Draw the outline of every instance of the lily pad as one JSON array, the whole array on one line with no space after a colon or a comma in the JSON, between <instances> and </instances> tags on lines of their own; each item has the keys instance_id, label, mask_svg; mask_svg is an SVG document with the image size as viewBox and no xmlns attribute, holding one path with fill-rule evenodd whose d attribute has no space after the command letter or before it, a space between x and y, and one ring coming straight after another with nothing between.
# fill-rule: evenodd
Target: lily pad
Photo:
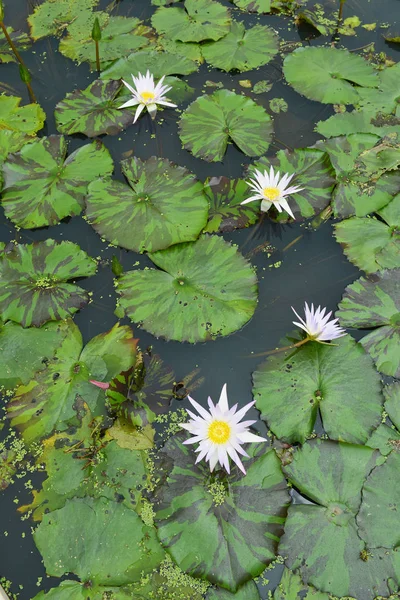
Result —
<instances>
[{"instance_id":1,"label":"lily pad","mask_svg":"<svg viewBox=\"0 0 400 600\"><path fill-rule=\"evenodd\" d=\"M122 78L129 81L132 74L136 76L139 73L145 74L148 69L153 75L156 80L163 76L174 75L187 75L198 70L198 65L192 60L183 57L179 57L175 54L167 51L159 52L152 50L144 50L129 55L129 56L120 58L101 73L101 79L110 80L116 80Z\"/></svg>"},{"instance_id":2,"label":"lily pad","mask_svg":"<svg viewBox=\"0 0 400 600\"><path fill-rule=\"evenodd\" d=\"M84 348L81 334L77 326L70 322L68 333L57 350L54 357L48 364L46 369L42 371L26 385L19 386L7 408L11 424L20 430L25 440L29 443L50 434L54 430L64 430L71 424L76 424L80 421L77 416L77 398L83 399L95 416L104 413L105 391L90 383L91 379L99 381L109 381L123 370L129 369L135 361L136 351L136 341L129 326L122 327L117 324L108 332L94 337Z\"/></svg>"},{"instance_id":3,"label":"lily pad","mask_svg":"<svg viewBox=\"0 0 400 600\"><path fill-rule=\"evenodd\" d=\"M235 247L216 236L204 236L195 242L177 245L149 255L158 269L135 270L123 274L117 283L117 290L121 296L119 302L129 318L136 322L141 322L144 329L156 336L181 341L195 342L211 340L220 335L224 336L241 328L253 315L257 302L257 282L256 277L249 263L240 255Z\"/></svg>"},{"instance_id":4,"label":"lily pad","mask_svg":"<svg viewBox=\"0 0 400 600\"><path fill-rule=\"evenodd\" d=\"M82 425L77 429L71 428L65 432L56 434L43 442L44 449L38 460L41 469L45 468L47 475L39 491L33 491L33 500L31 504L19 507L18 512L23 513L33 511L33 521L41 521L44 514L63 507L68 500L74 497L103 497L113 500L118 496L118 501L128 508L139 511L142 496L141 491L146 482L147 477L145 453L121 448L115 440L105 443L95 431L99 424L88 412L83 418Z\"/></svg>"},{"instance_id":5,"label":"lily pad","mask_svg":"<svg viewBox=\"0 0 400 600\"><path fill-rule=\"evenodd\" d=\"M44 369L48 363L53 357L56 350L68 332L69 325L68 321L50 322L40 328L23 328L18 324L10 321L0 327L0 386L10 390L21 384L27 384L35 374Z\"/></svg>"},{"instance_id":6,"label":"lily pad","mask_svg":"<svg viewBox=\"0 0 400 600\"><path fill-rule=\"evenodd\" d=\"M320 592L314 588L303 584L300 576L285 568L283 572L281 580L273 595L273 600L330 600L329 595L323 592ZM305 592L307 596L303 596Z\"/></svg>"},{"instance_id":7,"label":"lily pad","mask_svg":"<svg viewBox=\"0 0 400 600\"><path fill-rule=\"evenodd\" d=\"M273 127L271 118L263 107L259 106L251 99L222 88L211 95L205 95L198 98L188 107L181 117L179 129L179 134L184 147L192 152L195 156L211 162L221 161L224 157L229 139L233 141L243 153L249 156L259 156L267 151L272 137Z\"/></svg>"},{"instance_id":8,"label":"lily pad","mask_svg":"<svg viewBox=\"0 0 400 600\"><path fill-rule=\"evenodd\" d=\"M11 250L5 253L0 264L0 312L3 320L11 320L22 324L25 328L32 325L38 327L48 321L65 319L87 304L89 297L88 293L73 283L67 283L72 279L94 275L98 264L74 243L65 241L58 243L50 238L46 240L28 245L18 244Z\"/></svg>"},{"instance_id":9,"label":"lily pad","mask_svg":"<svg viewBox=\"0 0 400 600\"><path fill-rule=\"evenodd\" d=\"M23 132L10 130L1 129L1 124L0 127L0 192L3 184L3 179L2 166L8 155L8 154L19 151L26 143L33 140L32 136L27 135Z\"/></svg>"},{"instance_id":10,"label":"lily pad","mask_svg":"<svg viewBox=\"0 0 400 600\"><path fill-rule=\"evenodd\" d=\"M104 600L104 598L111 598L114 600L142 600L141 596L132 595L133 592L129 589L129 586L115 587L91 585L89 589L84 583L70 580L63 580L58 587L55 587L46 592L42 591L33 598L33 600Z\"/></svg>"},{"instance_id":11,"label":"lily pad","mask_svg":"<svg viewBox=\"0 0 400 600\"><path fill-rule=\"evenodd\" d=\"M6 27L7 31L14 45L19 52L29 49L32 43L29 37L25 32L19 31L14 31L12 27ZM13 52L10 47L8 42L2 30L0 32L0 63L18 62Z\"/></svg>"},{"instance_id":12,"label":"lily pad","mask_svg":"<svg viewBox=\"0 0 400 600\"><path fill-rule=\"evenodd\" d=\"M378 87L375 89L368 89L364 88L360 90L360 98L358 102L360 109L383 113L392 113L397 109L400 97L400 62L394 65L386 68L378 73Z\"/></svg>"},{"instance_id":13,"label":"lily pad","mask_svg":"<svg viewBox=\"0 0 400 600\"><path fill-rule=\"evenodd\" d=\"M365 600L372 600L377 596L387 596L398 587L400 572L399 555L384 548L369 550L357 531L356 516L360 507L362 495L362 487L366 478L379 461L379 453L367 447L328 441L317 440L307 443L295 453L293 462L284 469L290 481L311 503L291 506L289 512L279 550L282 555L287 556L286 563L288 567L298 572L304 582L312 585L323 592L328 592L339 597L348 596Z\"/></svg>"},{"instance_id":14,"label":"lily pad","mask_svg":"<svg viewBox=\"0 0 400 600\"><path fill-rule=\"evenodd\" d=\"M273 12L285 12L289 9L291 4L293 4L293 0L232 0L235 5L239 8L245 11L249 12L253 12L261 14Z\"/></svg>"},{"instance_id":15,"label":"lily pad","mask_svg":"<svg viewBox=\"0 0 400 600\"><path fill-rule=\"evenodd\" d=\"M366 480L363 490L363 497L361 507L357 517L357 522L361 536L366 542L370 549L383 547L389 549L394 549L400 547L400 533L398 525L398 516L400 492L400 480L398 476L400 467L400 453L394 451L388 457L385 463L373 471Z\"/></svg>"},{"instance_id":16,"label":"lily pad","mask_svg":"<svg viewBox=\"0 0 400 600\"><path fill-rule=\"evenodd\" d=\"M134 122L135 109L118 109L127 100L128 96L120 96L120 92L126 89L120 81L103 81L99 79L92 83L84 90L76 90L66 95L65 99L56 105L55 114L56 123L58 131L66 134L83 133L89 137L95 137L103 134L114 135L122 131Z\"/></svg>"},{"instance_id":17,"label":"lily pad","mask_svg":"<svg viewBox=\"0 0 400 600\"><path fill-rule=\"evenodd\" d=\"M253 375L254 387L253 392L257 407L273 432L277 437L291 444L298 442L303 443L312 433L318 413L320 413L325 431L331 438L351 442L364 443L381 420L383 398L381 392L380 379L369 357L349 335L334 341L336 345L324 345L317 342L309 342L295 352L289 350L283 355L271 355Z\"/></svg>"},{"instance_id":18,"label":"lily pad","mask_svg":"<svg viewBox=\"0 0 400 600\"><path fill-rule=\"evenodd\" d=\"M243 179L231 179L222 176L208 178L204 184L204 192L209 202L209 220L204 230L206 233L227 232L244 228L254 224L259 219L259 210L253 203L245 205L241 205L242 201L249 197L249 187Z\"/></svg>"},{"instance_id":19,"label":"lily pad","mask_svg":"<svg viewBox=\"0 0 400 600\"><path fill-rule=\"evenodd\" d=\"M338 242L342 244L345 254L351 262L367 273L373 273L379 270L396 268L400 263L400 193L378 213L382 220L374 218L353 218L347 219L335 225L335 236Z\"/></svg>"},{"instance_id":20,"label":"lily pad","mask_svg":"<svg viewBox=\"0 0 400 600\"><path fill-rule=\"evenodd\" d=\"M63 508L46 514L34 534L35 542L42 556L47 574L59 577L67 573L75 573L83 582L91 581L95 584L120 585L128 583L144 574L151 572L161 561L164 553L157 541L154 530L144 525L140 518L135 512L121 504L104 498L78 498L67 501Z\"/></svg>"},{"instance_id":21,"label":"lily pad","mask_svg":"<svg viewBox=\"0 0 400 600\"><path fill-rule=\"evenodd\" d=\"M42 128L46 119L46 115L40 105L35 103L23 106L19 106L22 99L15 96L0 95L0 130L7 130L21 133L33 136Z\"/></svg>"},{"instance_id":22,"label":"lily pad","mask_svg":"<svg viewBox=\"0 0 400 600\"><path fill-rule=\"evenodd\" d=\"M79 148L67 157L67 145L64 136L51 135L26 145L17 153L9 155L2 168L4 180L2 203L6 216L19 227L32 228L54 225L67 216L78 215L82 209L89 182L98 177L110 175L113 170L113 161L106 147L98 140Z\"/></svg>"},{"instance_id":23,"label":"lily pad","mask_svg":"<svg viewBox=\"0 0 400 600\"><path fill-rule=\"evenodd\" d=\"M109 405L116 414L121 415L136 427L143 427L155 420L157 415L168 411L173 395L175 376L172 370L165 365L159 356L140 352L137 356L136 363L127 371L121 373L111 380L110 385L106 393Z\"/></svg>"},{"instance_id":24,"label":"lily pad","mask_svg":"<svg viewBox=\"0 0 400 600\"><path fill-rule=\"evenodd\" d=\"M61 35L66 28L79 17L82 18L82 15L90 16L94 7L98 4L98 0L47 0L41 4L35 6L33 13L28 16L28 22L30 26L31 34L34 41L50 35Z\"/></svg>"},{"instance_id":25,"label":"lily pad","mask_svg":"<svg viewBox=\"0 0 400 600\"><path fill-rule=\"evenodd\" d=\"M316 131L327 138L358 133L371 133L383 137L387 135L394 134L400 135L400 119L393 116L377 116L375 112L364 109L365 110L340 113L333 115L324 121L319 121L316 126Z\"/></svg>"},{"instance_id":26,"label":"lily pad","mask_svg":"<svg viewBox=\"0 0 400 600\"><path fill-rule=\"evenodd\" d=\"M242 72L254 69L268 63L278 53L278 37L273 29L266 26L258 25L246 30L243 23L233 21L231 25L229 33L219 40L212 42L208 42L202 45L202 52L206 61L214 67L227 71L236 70Z\"/></svg>"},{"instance_id":27,"label":"lily pad","mask_svg":"<svg viewBox=\"0 0 400 600\"><path fill-rule=\"evenodd\" d=\"M389 386L384 389L385 400L385 409L389 416L392 422L397 428L400 432L400 381Z\"/></svg>"},{"instance_id":28,"label":"lily pad","mask_svg":"<svg viewBox=\"0 0 400 600\"><path fill-rule=\"evenodd\" d=\"M335 216L339 218L345 218L355 215L359 217L375 212L387 205L390 201L400 190L400 172L395 170L388 172L374 171L364 161L364 157L368 155L368 151L382 147L378 136L371 134L352 134L347 136L341 136L321 142L317 142L316 147L326 151L329 155L330 159L335 170L338 183L333 193L332 202Z\"/></svg>"},{"instance_id":29,"label":"lily pad","mask_svg":"<svg viewBox=\"0 0 400 600\"><path fill-rule=\"evenodd\" d=\"M164 447L164 451L173 461L173 468L165 483L160 486L161 501L156 513L156 521L159 539L181 569L194 576L204 578L235 593L239 586L262 572L275 557L277 544L282 533L289 499L286 483L280 468L280 462L273 450L266 451L249 447L251 458L243 460L248 474L244 476L236 470L229 476L220 471L211 477L208 467L195 463L197 454L182 444L185 434L172 437Z\"/></svg>"},{"instance_id":30,"label":"lily pad","mask_svg":"<svg viewBox=\"0 0 400 600\"><path fill-rule=\"evenodd\" d=\"M178 243L196 240L207 221L208 213L208 203L202 191L202 184L184 168L175 165L167 159L152 157L145 162L136 157L122 161L122 170L129 185L110 179L100 179L90 184L86 204L86 214L89 221L98 233L112 243L139 252L161 250Z\"/></svg>"},{"instance_id":31,"label":"lily pad","mask_svg":"<svg viewBox=\"0 0 400 600\"><path fill-rule=\"evenodd\" d=\"M382 271L366 278L362 277L352 284L346 287L345 292L337 313L341 324L346 327L353 327L359 329L375 329L359 341L374 360L377 368L382 373L400 378L400 268L395 269Z\"/></svg>"},{"instance_id":32,"label":"lily pad","mask_svg":"<svg viewBox=\"0 0 400 600\"><path fill-rule=\"evenodd\" d=\"M144 34L149 33L150 29L141 27L141 21L136 18L129 18L121 16L109 16L103 24L100 20L101 32L101 39L99 42L99 54L101 67L105 68L122 56L127 55L149 44L150 40ZM88 23L85 37L78 37L72 33L60 40L59 51L65 56L75 61L79 64L85 61L89 62L93 69L96 67L96 59L95 44L91 36L92 24ZM97 13L93 12L91 20L94 22Z\"/></svg>"},{"instance_id":33,"label":"lily pad","mask_svg":"<svg viewBox=\"0 0 400 600\"><path fill-rule=\"evenodd\" d=\"M350 53L348 50L322 47L309 47L297 48L285 58L283 70L286 80L297 92L310 99L319 101L323 103L342 104L355 104L360 98L357 86L370 88L379 86L377 76L372 66L360 56Z\"/></svg>"},{"instance_id":34,"label":"lily pad","mask_svg":"<svg viewBox=\"0 0 400 600\"><path fill-rule=\"evenodd\" d=\"M260 600L260 596L256 585L253 581L249 581L241 587L239 589L236 593L232 593L222 588L211 588L205 597L205 600Z\"/></svg>"},{"instance_id":35,"label":"lily pad","mask_svg":"<svg viewBox=\"0 0 400 600\"><path fill-rule=\"evenodd\" d=\"M159 36L157 40L158 45L162 47L163 50L174 54L178 57L184 57L193 61L197 61L199 63L203 63L204 59L202 55L201 47L201 43L189 42L183 42L171 40L169 37L163 36Z\"/></svg>"},{"instance_id":36,"label":"lily pad","mask_svg":"<svg viewBox=\"0 0 400 600\"><path fill-rule=\"evenodd\" d=\"M229 31L231 20L229 10L218 2L211 0L186 0L184 4L184 8L178 7L172 7L168 8L162 7L158 8L154 14L151 21L153 26L159 34L164 34L171 39L186 42L199 42L203 40L217 40L226 35Z\"/></svg>"},{"instance_id":37,"label":"lily pad","mask_svg":"<svg viewBox=\"0 0 400 600\"><path fill-rule=\"evenodd\" d=\"M300 148L293 151L283 150L278 151L275 158L271 160L263 157L255 163L254 167L262 171L269 171L272 163L274 170L295 175L289 184L304 188L300 192L290 195L289 203L295 217L296 221L311 217L325 209L330 203L335 181L334 173L328 155L322 151L311 148Z\"/></svg>"}]
</instances>

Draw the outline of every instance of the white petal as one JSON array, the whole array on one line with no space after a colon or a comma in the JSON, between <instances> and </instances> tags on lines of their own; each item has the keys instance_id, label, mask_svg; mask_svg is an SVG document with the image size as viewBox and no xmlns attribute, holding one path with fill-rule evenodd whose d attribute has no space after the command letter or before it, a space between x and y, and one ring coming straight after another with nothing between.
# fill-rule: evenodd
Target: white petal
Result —
<instances>
[{"instance_id":1,"label":"white petal","mask_svg":"<svg viewBox=\"0 0 400 600\"><path fill-rule=\"evenodd\" d=\"M243 443L254 442L268 441L267 439L260 436L258 436L250 432L243 432L238 434L237 435L238 439L242 441Z\"/></svg>"},{"instance_id":2,"label":"white petal","mask_svg":"<svg viewBox=\"0 0 400 600\"><path fill-rule=\"evenodd\" d=\"M241 205L244 205L257 200L261 200L264 198L259 194L252 196L249 198L241 202Z\"/></svg>"},{"instance_id":3,"label":"white petal","mask_svg":"<svg viewBox=\"0 0 400 600\"><path fill-rule=\"evenodd\" d=\"M133 98L129 100L122 105L117 108L120 109L121 109L130 107L135 106L140 103L139 102L139 101L134 98Z\"/></svg>"},{"instance_id":4,"label":"white petal","mask_svg":"<svg viewBox=\"0 0 400 600\"><path fill-rule=\"evenodd\" d=\"M228 412L229 410L228 400L227 393L227 384L225 383L222 389L219 400L217 405L220 409L222 413Z\"/></svg>"},{"instance_id":5,"label":"white petal","mask_svg":"<svg viewBox=\"0 0 400 600\"><path fill-rule=\"evenodd\" d=\"M144 110L145 106L144 104L139 104L136 111L135 115L134 122L135 123L143 110Z\"/></svg>"},{"instance_id":6,"label":"white petal","mask_svg":"<svg viewBox=\"0 0 400 600\"><path fill-rule=\"evenodd\" d=\"M188 395L188 399L192 405L198 412L202 417L208 421L210 420L211 416L203 407L192 398L189 396Z\"/></svg>"}]
</instances>

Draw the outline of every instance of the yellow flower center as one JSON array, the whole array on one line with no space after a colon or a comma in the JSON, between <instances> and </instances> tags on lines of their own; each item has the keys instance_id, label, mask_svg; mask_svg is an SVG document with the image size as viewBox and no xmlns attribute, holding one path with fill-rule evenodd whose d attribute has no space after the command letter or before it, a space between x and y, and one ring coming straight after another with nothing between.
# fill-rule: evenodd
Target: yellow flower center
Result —
<instances>
[{"instance_id":1,"label":"yellow flower center","mask_svg":"<svg viewBox=\"0 0 400 600\"><path fill-rule=\"evenodd\" d=\"M142 99L146 102L150 100L154 99L155 95L153 92L145 91L141 93L141 95Z\"/></svg>"},{"instance_id":2,"label":"yellow flower center","mask_svg":"<svg viewBox=\"0 0 400 600\"><path fill-rule=\"evenodd\" d=\"M280 196L280 190L276 187L267 187L263 189L263 194L267 200L271 201L272 202L276 201Z\"/></svg>"},{"instance_id":3,"label":"yellow flower center","mask_svg":"<svg viewBox=\"0 0 400 600\"><path fill-rule=\"evenodd\" d=\"M229 439L231 435L231 427L227 422L215 420L209 425L208 430L208 437L212 443L217 444L225 444Z\"/></svg>"}]
</instances>

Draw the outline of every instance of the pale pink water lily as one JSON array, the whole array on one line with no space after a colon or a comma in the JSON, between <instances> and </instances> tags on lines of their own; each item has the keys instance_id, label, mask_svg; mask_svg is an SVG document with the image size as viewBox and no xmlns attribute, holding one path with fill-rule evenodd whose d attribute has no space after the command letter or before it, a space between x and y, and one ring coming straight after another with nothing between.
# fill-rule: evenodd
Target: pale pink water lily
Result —
<instances>
[{"instance_id":1,"label":"pale pink water lily","mask_svg":"<svg viewBox=\"0 0 400 600\"><path fill-rule=\"evenodd\" d=\"M178 106L166 100L165 94L172 89L170 86L163 85L165 76L161 77L156 86L153 75L148 70L145 76L140 73L136 77L132 75L133 82L135 87L123 80L124 85L129 89L133 97L118 108L125 108L137 106L134 120L134 124L143 111L146 107L152 119L155 118L157 111L157 105L161 105L174 108Z\"/></svg>"},{"instance_id":2,"label":"pale pink water lily","mask_svg":"<svg viewBox=\"0 0 400 600\"><path fill-rule=\"evenodd\" d=\"M325 315L327 309L319 306L315 310L313 304L311 304L311 309L305 301L305 319L300 317L293 307L291 308L300 322L292 322L307 333L308 339L321 342L326 342L346 335L346 331L337 324L338 318L330 320L333 311L331 311Z\"/></svg>"},{"instance_id":3,"label":"pale pink water lily","mask_svg":"<svg viewBox=\"0 0 400 600\"><path fill-rule=\"evenodd\" d=\"M241 409L237 411L237 403L229 409L227 394L227 385L225 384L222 389L218 404L214 404L209 396L208 400L209 412L189 396L189 401L199 414L197 415L186 409L191 419L188 423L179 424L194 436L182 443L186 444L200 443L195 451L198 455L196 464L203 459L209 462L210 471L212 472L218 462L230 474L230 468L229 459L231 458L245 475L246 472L239 455L248 456L241 446L245 443L254 442L266 442L266 439L250 432L248 428L257 421L251 420L241 421L247 411L254 405L255 401L249 403Z\"/></svg>"},{"instance_id":4,"label":"pale pink water lily","mask_svg":"<svg viewBox=\"0 0 400 600\"><path fill-rule=\"evenodd\" d=\"M273 204L280 213L284 210L294 219L294 215L287 201L286 196L302 191L304 188L296 186L288 186L295 174L290 175L286 173L281 177L279 171L276 173L271 165L269 175L266 169L263 173L255 168L253 178L246 182L255 194L240 203L243 205L257 200L261 200L261 211L267 212Z\"/></svg>"},{"instance_id":5,"label":"pale pink water lily","mask_svg":"<svg viewBox=\"0 0 400 600\"><path fill-rule=\"evenodd\" d=\"M110 387L110 384L106 382L100 382L96 380L89 380L90 383L101 389L106 390Z\"/></svg>"}]
</instances>

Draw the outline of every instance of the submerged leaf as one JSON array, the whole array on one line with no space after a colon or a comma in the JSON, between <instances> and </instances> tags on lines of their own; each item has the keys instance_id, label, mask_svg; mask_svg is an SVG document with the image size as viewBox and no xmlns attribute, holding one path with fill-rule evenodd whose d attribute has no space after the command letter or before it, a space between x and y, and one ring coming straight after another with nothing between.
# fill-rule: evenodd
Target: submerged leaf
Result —
<instances>
[{"instance_id":1,"label":"submerged leaf","mask_svg":"<svg viewBox=\"0 0 400 600\"><path fill-rule=\"evenodd\" d=\"M275 557L277 543L282 533L289 497L278 459L273 450L262 453L263 449L250 449L251 458L243 459L248 474L244 476L237 469L229 476L219 472L212 478L207 466L195 464L196 454L181 442L187 437L183 434L170 439L164 448L164 452L173 460L173 468L167 480L161 487L161 502L156 514L156 520L159 538L181 569L195 576L204 578L233 592L250 579L260 574Z\"/></svg>"},{"instance_id":2,"label":"submerged leaf","mask_svg":"<svg viewBox=\"0 0 400 600\"><path fill-rule=\"evenodd\" d=\"M34 533L35 542L43 557L44 564L48 574L59 577L67 573L75 573L83 582L90 581L94 584L113 585L121 585L130 583L143 574L151 572L163 558L164 553L157 540L154 529L145 526L137 514L122 504L103 498L77 498L67 501L64 507L43 516L43 520Z\"/></svg>"},{"instance_id":3,"label":"submerged leaf","mask_svg":"<svg viewBox=\"0 0 400 600\"><path fill-rule=\"evenodd\" d=\"M33 136L43 127L46 117L45 113L39 104L30 104L23 106L19 106L22 99L16 96L12 96L0 95L0 131L7 130Z\"/></svg>"},{"instance_id":4,"label":"submerged leaf","mask_svg":"<svg viewBox=\"0 0 400 600\"><path fill-rule=\"evenodd\" d=\"M271 118L263 107L259 106L251 99L223 89L215 92L211 95L205 95L198 98L191 104L183 114L180 121L179 134L184 147L192 152L195 156L211 162L221 161L225 154L228 142L230 138L247 156L258 156L267 151L272 135L273 127Z\"/></svg>"},{"instance_id":5,"label":"submerged leaf","mask_svg":"<svg viewBox=\"0 0 400 600\"><path fill-rule=\"evenodd\" d=\"M177 7L173 7L169 8L161 7L155 12L152 18L152 24L158 33L162 33L174 40L185 42L198 42L209 39L216 41L228 33L231 21L229 10L218 2L211 0L185 0L185 8Z\"/></svg>"},{"instance_id":6,"label":"submerged leaf","mask_svg":"<svg viewBox=\"0 0 400 600\"><path fill-rule=\"evenodd\" d=\"M208 233L225 232L248 227L257 221L260 213L258 207L253 203L245 205L240 204L249 196L249 187L243 179L230 179L223 177L212 177L207 179L204 184L204 192L209 202L209 220L204 230Z\"/></svg>"},{"instance_id":7,"label":"submerged leaf","mask_svg":"<svg viewBox=\"0 0 400 600\"><path fill-rule=\"evenodd\" d=\"M298 442L302 443L312 434L318 412L320 412L324 428L329 437L350 442L365 443L372 431L380 423L383 401L379 376L376 372L369 357L351 337L348 335L335 341L335 345L324 345L317 342L309 342L295 352L289 350L283 355L271 355L253 375L254 385L253 392L257 407L261 412L261 417L267 421L272 432L279 438L291 444Z\"/></svg>"},{"instance_id":8,"label":"submerged leaf","mask_svg":"<svg viewBox=\"0 0 400 600\"><path fill-rule=\"evenodd\" d=\"M343 298L339 305L338 317L342 326L363 329L375 329L360 340L360 342L374 360L379 371L387 375L400 377L400 268L395 269L382 271L366 278L362 277L346 288Z\"/></svg>"},{"instance_id":9,"label":"submerged leaf","mask_svg":"<svg viewBox=\"0 0 400 600\"><path fill-rule=\"evenodd\" d=\"M370 551L357 530L356 516L360 507L365 479L379 461L379 453L367 447L329 441L316 440L307 443L294 454L293 462L284 469L290 481L309 501L305 504L297 504L290 507L284 534L279 549L280 553L287 557L286 563L289 568L298 572L304 582L339 597L346 596L371 600L378 596L388 597L392 586L399 584L400 564L398 554L380 547Z\"/></svg>"},{"instance_id":10,"label":"submerged leaf","mask_svg":"<svg viewBox=\"0 0 400 600\"><path fill-rule=\"evenodd\" d=\"M342 244L345 254L351 262L367 273L373 273L382 269L395 269L400 263L400 193L389 204L378 212L382 220L375 218L353 218L347 219L335 225L335 236L338 242Z\"/></svg>"},{"instance_id":11,"label":"submerged leaf","mask_svg":"<svg viewBox=\"0 0 400 600\"><path fill-rule=\"evenodd\" d=\"M6 216L20 227L33 228L54 225L67 216L78 215L81 211L89 182L98 177L110 175L113 170L113 161L106 147L98 140L79 148L67 157L67 146L64 136L51 135L25 145L18 153L10 154L3 166L4 187L1 200Z\"/></svg>"},{"instance_id":12,"label":"submerged leaf","mask_svg":"<svg viewBox=\"0 0 400 600\"><path fill-rule=\"evenodd\" d=\"M12 27L6 27L7 31L12 41L18 52L24 51L30 48L32 43L29 37L25 32L21 31L14 31ZM0 63L18 62L2 30L0 30Z\"/></svg>"},{"instance_id":13,"label":"submerged leaf","mask_svg":"<svg viewBox=\"0 0 400 600\"><path fill-rule=\"evenodd\" d=\"M237 70L241 72L248 71L268 63L278 53L278 38L274 30L266 26L258 25L252 28L246 30L243 23L234 21L231 25L229 33L219 40L214 42L209 42L202 45L202 52L206 61L214 67L221 69L225 71Z\"/></svg>"},{"instance_id":14,"label":"submerged leaf","mask_svg":"<svg viewBox=\"0 0 400 600\"><path fill-rule=\"evenodd\" d=\"M185 168L177 166L166 159L151 157L145 162L136 157L122 161L122 170L129 185L110 179L100 179L92 183L89 187L86 212L89 221L98 233L114 244L140 252L161 250L178 243L196 240L207 221L208 205L202 190L202 185Z\"/></svg>"},{"instance_id":15,"label":"submerged leaf","mask_svg":"<svg viewBox=\"0 0 400 600\"><path fill-rule=\"evenodd\" d=\"M296 91L310 99L326 103L339 104L355 104L360 96L358 91L359 87L377 87L378 83L377 76L372 66L360 56L355 55L344 49L317 47L303 47L297 49L286 57L283 70L288 83L293 86Z\"/></svg>"},{"instance_id":16,"label":"submerged leaf","mask_svg":"<svg viewBox=\"0 0 400 600\"><path fill-rule=\"evenodd\" d=\"M144 329L157 336L193 343L215 339L219 335L225 336L242 327L252 316L255 310L257 301L257 286L256 277L250 265L233 246L216 236L203 236L195 242L177 245L149 255L158 269L135 270L126 273L118 280L117 289L121 296L119 304L133 321L142 323Z\"/></svg>"},{"instance_id":17,"label":"submerged leaf","mask_svg":"<svg viewBox=\"0 0 400 600\"><path fill-rule=\"evenodd\" d=\"M94 275L98 264L74 243L65 241L58 243L50 238L30 245L18 244L4 254L0 263L0 312L3 320L12 320L26 327L33 325L37 327L48 321L65 319L87 304L89 297L88 293L73 283L67 283L72 279Z\"/></svg>"}]
</instances>

